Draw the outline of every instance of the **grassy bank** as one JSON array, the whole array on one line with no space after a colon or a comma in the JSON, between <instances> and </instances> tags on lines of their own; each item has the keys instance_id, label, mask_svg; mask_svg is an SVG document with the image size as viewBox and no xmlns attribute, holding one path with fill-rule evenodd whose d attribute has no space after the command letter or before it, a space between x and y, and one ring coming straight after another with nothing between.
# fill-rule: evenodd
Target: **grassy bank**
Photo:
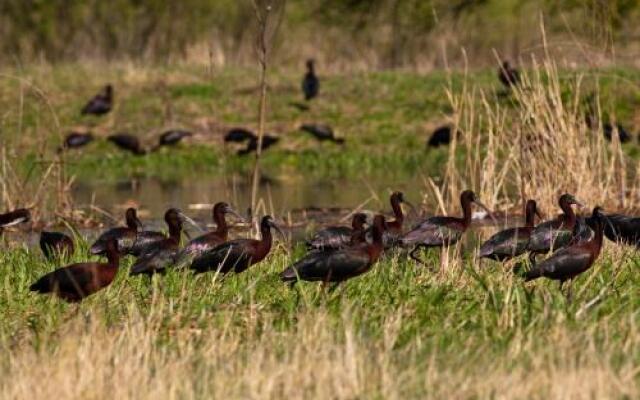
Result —
<instances>
[{"instance_id":1,"label":"grassy bank","mask_svg":"<svg viewBox=\"0 0 640 400\"><path fill-rule=\"evenodd\" d=\"M637 365L639 357L637 256L610 244L600 261L574 284L574 299L569 303L552 282L524 284L494 263L452 258L441 274L418 266L402 257L383 260L368 274L344 285L333 293L322 295L314 284L302 284L294 291L278 282L277 275L295 256L287 256L281 248L247 273L220 281L211 274L196 277L175 272L154 280L127 277L127 260L113 285L77 307L27 292L29 283L54 266L43 261L39 253L22 248L0 254L0 322L0 343L5 355L0 366L0 396L8 398L58 397L69 398L205 398L212 397L282 398L637 398L640 389ZM439 270L439 252L435 251L427 258L434 270Z\"/></svg>"},{"instance_id":2,"label":"grassy bank","mask_svg":"<svg viewBox=\"0 0 640 400\"><path fill-rule=\"evenodd\" d=\"M25 170L52 160L63 136L72 130L94 132L99 141L79 150L67 153L68 172L81 178L116 180L136 176L177 176L194 170L219 171L244 171L250 169L252 158L235 156L236 148L223 146L222 137L229 127L243 126L255 129L257 118L257 74L252 70L230 69L210 71L196 67L145 67L128 64L104 65L83 64L4 71L0 88L0 105L5 112L2 117L2 126L10 157ZM272 74L268 116L268 132L281 136L281 142L265 153L265 166L272 175L292 173L323 177L344 177L394 172L406 176L421 171L436 175L442 172L447 150L426 151L425 144L433 128L452 120L452 104L447 92L457 95L464 89L485 93L492 102L507 110L517 107L514 98L501 95L494 71L482 71L469 74L436 72L424 75L405 72L355 73L322 76L322 94L309 111L303 112L291 105L300 101L299 71L277 71ZM560 78L567 86L566 98L571 98L570 87L577 79L581 79L584 96L598 88L604 118L622 122L633 134L640 118L636 112L640 99L635 82L640 76L635 70L610 70L600 71L565 71ZM128 132L138 136L149 148L164 129L179 127L195 131L196 138L175 150L170 149L142 157L125 154L103 140L107 135L118 132ZM114 83L116 90L116 109L105 118L81 118L78 110L106 82ZM317 142L297 128L305 121L330 124L347 142L345 146ZM635 144L624 148L630 155L638 154ZM480 121L473 127L481 132L486 128L485 121Z\"/></svg>"}]
</instances>

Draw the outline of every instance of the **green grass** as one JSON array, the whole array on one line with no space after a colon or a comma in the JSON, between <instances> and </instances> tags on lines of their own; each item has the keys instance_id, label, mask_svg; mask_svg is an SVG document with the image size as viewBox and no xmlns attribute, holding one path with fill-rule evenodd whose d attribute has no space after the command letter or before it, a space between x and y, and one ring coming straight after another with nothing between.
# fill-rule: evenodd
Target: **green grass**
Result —
<instances>
[{"instance_id":1,"label":"green grass","mask_svg":"<svg viewBox=\"0 0 640 400\"><path fill-rule=\"evenodd\" d=\"M245 69L215 71L213 76L195 66L143 68L133 65L62 66L11 71L4 75L19 76L32 84L20 86L17 79L4 78L0 88L0 105L3 109L2 124L18 160L30 160L25 155L52 152L60 143L61 135L78 128L92 130L102 137L118 131L134 132L150 147L164 127L183 127L199 133L199 140L176 151L168 151L140 158L120 152L107 143L98 143L76 152L69 152L69 172L83 179L88 177L114 180L135 176L178 176L186 171L245 171L251 169L252 157L235 157L236 148L224 148L220 143L226 127L247 126L255 129L257 118L256 72ZM448 88L457 94L466 86L484 90L493 97L499 90L494 70L474 72L467 76L437 72L422 74L390 71L322 76L321 95L309 112L300 112L289 104L300 100L298 72L276 71L271 74L267 130L282 137L281 143L266 152L264 164L271 175L293 174L322 177L372 176L382 172L407 177L421 171L436 175L440 173L447 151L425 152L425 144L432 129L446 121L452 110L445 92ZM585 76L582 86L584 93L591 92L598 82L605 117L614 117L634 133L640 93L632 82L640 78L636 70L612 69L601 71L564 72L562 78L568 82L579 74ZM115 84L117 108L109 117L99 119L79 117L78 109L107 81ZM345 147L328 144L319 144L296 129L300 124L308 121L329 124L348 141ZM495 97L506 108L515 107L508 98ZM637 154L636 145L625 147L630 155ZM28 87L38 87L43 97Z\"/></svg>"},{"instance_id":2,"label":"green grass","mask_svg":"<svg viewBox=\"0 0 640 400\"><path fill-rule=\"evenodd\" d=\"M43 261L38 251L22 247L0 254L0 343L11 359L1 364L0 392L9 393L15 381L28 382L26 377L17 377L24 354L34 349L37 363L56 369L52 361L61 356L69 338L79 343L98 325L97 334L122 336L140 324L145 338L127 337L128 341L152 342L144 356L152 360L164 354L184 368L174 372L198 397L227 391L231 384L220 382L222 370L206 367L219 357L227 357L228 366L245 372L236 378L266 380L297 379L293 370L284 378L275 371L261 370L258 376L251 375L251 364L264 362L248 356L258 348L273 358L274 365L287 362L298 347L288 340L314 341L306 327L315 317L323 321L319 332L334 331L326 347L336 346L344 352L347 341L355 340L356 356L374 360L387 356L389 365L373 365L358 396L385 397L382 389L412 397L440 397L436 394L458 397L483 397L503 387L510 374L539 373L539 381L524 397L552 396L562 376L545 377L540 369L564 371L566 361L582 379L599 378L602 373L610 373L624 383L619 388L612 382L596 390L587 382L568 390L581 399L597 393L610 397L638 394L638 374L623 375L630 365L637 365L640 356L638 331L640 298L637 256L631 253L622 254L611 245L593 268L575 281L571 303L559 290L556 283L542 280L526 285L493 262L476 263L470 255L440 273L418 266L403 256L382 260L367 274L343 285L332 293L322 293L316 284L300 283L294 291L278 281L277 274L302 253L299 248L289 257L280 246L268 259L240 275L215 280L213 273L196 276L172 270L164 277L127 277L130 260L125 260L114 284L75 307L50 297L28 293L29 284L56 265ZM99 345L83 354L83 359L100 359L97 352L135 362L128 353ZM383 367L398 373L397 382L377 382L374 377ZM296 392L283 391L282 395L319 397L319 388L299 387ZM439 251L429 253L426 258L435 271L439 268ZM237 353L224 355L228 340L239 340ZM148 385L156 380L154 370L141 370ZM307 360L325 369L338 360ZM249 396L244 380L232 394ZM456 379L471 385L466 391L455 387ZM86 245L73 258L85 261ZM431 390L421 381L435 375ZM210 337L220 341L211 354ZM86 372L97 379L108 371ZM587 309L586 304L599 295L601 300ZM199 387L196 382L207 377L212 380ZM516 392L512 388L502 395L512 397ZM134 385L114 378L117 385ZM150 389L139 387L144 398ZM276 347L262 348L264 340ZM208 353L211 361L195 355ZM185 348L193 349L193 354L182 354ZM451 382L438 381L458 377Z\"/></svg>"}]
</instances>

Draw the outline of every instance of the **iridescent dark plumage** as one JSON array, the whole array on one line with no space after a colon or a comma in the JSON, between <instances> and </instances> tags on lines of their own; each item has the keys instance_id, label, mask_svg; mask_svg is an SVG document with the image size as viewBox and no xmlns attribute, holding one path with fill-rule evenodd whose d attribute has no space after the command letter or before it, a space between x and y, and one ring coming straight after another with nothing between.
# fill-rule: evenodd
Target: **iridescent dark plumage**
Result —
<instances>
[{"instance_id":1,"label":"iridescent dark plumage","mask_svg":"<svg viewBox=\"0 0 640 400\"><path fill-rule=\"evenodd\" d=\"M227 132L223 140L228 143L231 142L240 143L255 139L258 137L254 133L244 128L233 128Z\"/></svg>"},{"instance_id":2,"label":"iridescent dark plumage","mask_svg":"<svg viewBox=\"0 0 640 400\"><path fill-rule=\"evenodd\" d=\"M633 246L640 247L640 217L636 217L619 214L612 214L604 216L604 234L611 242L620 243ZM594 216L586 218L586 223L591 227L595 226L595 220Z\"/></svg>"},{"instance_id":3,"label":"iridescent dark plumage","mask_svg":"<svg viewBox=\"0 0 640 400\"><path fill-rule=\"evenodd\" d=\"M431 135L427 143L427 147L438 147L441 145L447 145L451 142L452 138L452 127L448 125L444 125L435 129Z\"/></svg>"},{"instance_id":4,"label":"iridescent dark plumage","mask_svg":"<svg viewBox=\"0 0 640 400\"><path fill-rule=\"evenodd\" d=\"M119 148L130 152L136 155L143 155L147 153L145 149L143 149L139 140L137 137L130 134L124 133L120 133L118 134L114 134L107 137L107 140L111 142Z\"/></svg>"},{"instance_id":5,"label":"iridescent dark plumage","mask_svg":"<svg viewBox=\"0 0 640 400\"><path fill-rule=\"evenodd\" d=\"M332 282L341 282L360 275L366 273L378 259L383 249L382 237L385 227L384 217L379 215L374 218L373 227L373 240L371 244L365 242L350 247L320 252L311 252L288 268L279 275L283 282L294 282L298 280Z\"/></svg>"},{"instance_id":6,"label":"iridescent dark plumage","mask_svg":"<svg viewBox=\"0 0 640 400\"><path fill-rule=\"evenodd\" d=\"M530 239L530 236L534 228L534 223L535 215L538 214L536 202L533 200L528 200L525 207L525 226L508 229L498 232L481 245L479 256L492 259L498 261L504 261L525 253Z\"/></svg>"},{"instance_id":7,"label":"iridescent dark plumage","mask_svg":"<svg viewBox=\"0 0 640 400\"><path fill-rule=\"evenodd\" d=\"M72 238L65 234L60 232L52 232L42 231L40 236L39 245L45 257L49 260L53 260L62 257L70 257L74 252L74 244Z\"/></svg>"},{"instance_id":8,"label":"iridescent dark plumage","mask_svg":"<svg viewBox=\"0 0 640 400\"><path fill-rule=\"evenodd\" d=\"M538 224L531 233L529 242L526 249L531 253L531 257L535 257L536 254L543 254L547 253L552 249L556 250L569 244L573 237L576 224L576 216L571 205L581 205L571 194L563 194L559 200L559 205L563 212L558 218Z\"/></svg>"},{"instance_id":9,"label":"iridescent dark plumage","mask_svg":"<svg viewBox=\"0 0 640 400\"><path fill-rule=\"evenodd\" d=\"M190 267L193 270L197 273L201 273L211 271L218 271L222 274L226 274L232 271L236 273L241 273L253 265L263 260L268 254L272 245L272 237L271 228L278 229L270 216L264 216L261 221L260 228L262 240L248 239L238 239L223 243L195 258Z\"/></svg>"},{"instance_id":10,"label":"iridescent dark plumage","mask_svg":"<svg viewBox=\"0 0 640 400\"><path fill-rule=\"evenodd\" d=\"M344 138L337 138L334 133L333 129L329 125L319 124L302 124L299 129L310 134L320 141L330 141L339 144L344 144L345 140Z\"/></svg>"},{"instance_id":11,"label":"iridescent dark plumage","mask_svg":"<svg viewBox=\"0 0 640 400\"><path fill-rule=\"evenodd\" d=\"M306 243L308 249L325 250L338 249L365 241L365 231L364 226L366 223L366 215L361 213L355 213L352 218L352 223L351 227L343 226L331 226L320 230L310 239Z\"/></svg>"},{"instance_id":12,"label":"iridescent dark plumage","mask_svg":"<svg viewBox=\"0 0 640 400\"><path fill-rule=\"evenodd\" d=\"M501 83L508 89L514 86L516 86L520 83L520 79L519 72L516 68L512 67L508 61L504 61L498 71L498 77Z\"/></svg>"},{"instance_id":13,"label":"iridescent dark plumage","mask_svg":"<svg viewBox=\"0 0 640 400\"><path fill-rule=\"evenodd\" d=\"M147 249L166 239L167 237L164 233L156 231L140 231L137 233L135 242L128 253L135 257L139 257L147 251Z\"/></svg>"},{"instance_id":14,"label":"iridescent dark plumage","mask_svg":"<svg viewBox=\"0 0 640 400\"><path fill-rule=\"evenodd\" d=\"M28 222L31 218L30 210L22 208L24 209L17 209L0 215L0 229L16 225L21 223Z\"/></svg>"},{"instance_id":15,"label":"iridescent dark plumage","mask_svg":"<svg viewBox=\"0 0 640 400\"><path fill-rule=\"evenodd\" d=\"M302 85L302 89L304 96L305 100L309 101L317 96L319 92L319 80L315 73L315 64L314 60L310 59L306 61L307 72L303 78Z\"/></svg>"},{"instance_id":16,"label":"iridescent dark plumage","mask_svg":"<svg viewBox=\"0 0 640 400\"><path fill-rule=\"evenodd\" d=\"M110 84L105 86L103 90L92 98L83 108L81 112L82 115L96 115L98 116L106 114L111 111L113 104L113 89Z\"/></svg>"},{"instance_id":17,"label":"iridescent dark plumage","mask_svg":"<svg viewBox=\"0 0 640 400\"><path fill-rule=\"evenodd\" d=\"M164 271L168 266L173 264L179 248L182 229L182 219L181 212L176 209L172 208L166 211L164 218L169 230L169 237L149 245L144 250L144 251L131 267L130 275L145 274L152 274Z\"/></svg>"},{"instance_id":18,"label":"iridescent dark plumage","mask_svg":"<svg viewBox=\"0 0 640 400\"><path fill-rule=\"evenodd\" d=\"M175 129L167 131L160 135L158 143L158 147L163 146L172 146L176 145L181 142L185 138L194 135L190 132L185 130Z\"/></svg>"},{"instance_id":19,"label":"iridescent dark plumage","mask_svg":"<svg viewBox=\"0 0 640 400\"><path fill-rule=\"evenodd\" d=\"M90 262L73 264L56 270L42 277L30 286L30 290L36 292L44 294L51 293L69 302L77 302L111 284L116 275L119 265L119 254L116 240L112 239L107 242L106 247L107 263Z\"/></svg>"},{"instance_id":20,"label":"iridescent dark plumage","mask_svg":"<svg viewBox=\"0 0 640 400\"><path fill-rule=\"evenodd\" d=\"M113 239L117 240L118 248L122 255L129 254L137 239L138 230L142 225L134 208L127 209L125 214L126 220L126 227L115 227L103 232L90 248L90 253L95 255L98 254L103 254L106 250L106 245L109 240Z\"/></svg>"},{"instance_id":21,"label":"iridescent dark plumage","mask_svg":"<svg viewBox=\"0 0 640 400\"><path fill-rule=\"evenodd\" d=\"M238 155L246 155L257 150L258 146L258 138L250 139L245 149L242 149L237 152ZM274 145L279 142L279 137L269 135L265 134L263 137L262 147L262 151L264 151L270 147Z\"/></svg>"},{"instance_id":22,"label":"iridescent dark plumage","mask_svg":"<svg viewBox=\"0 0 640 400\"><path fill-rule=\"evenodd\" d=\"M72 132L66 136L62 145L58 149L58 153L67 149L74 149L79 148L85 146L93 141L95 139L91 133L82 133Z\"/></svg>"},{"instance_id":23,"label":"iridescent dark plumage","mask_svg":"<svg viewBox=\"0 0 640 400\"><path fill-rule=\"evenodd\" d=\"M584 242L580 242L559 250L543 261L535 265L528 271L524 273L525 280L528 281L543 277L560 281L561 286L565 281L570 280L589 269L600 254L603 236L603 230L606 223L599 207L595 207L594 214L596 215L595 222L595 235L591 240Z\"/></svg>"},{"instance_id":24,"label":"iridescent dark plumage","mask_svg":"<svg viewBox=\"0 0 640 400\"><path fill-rule=\"evenodd\" d=\"M227 214L232 214L240 219L244 219L238 214L225 202L220 202L215 204L212 210L212 216L213 220L216 224L216 230L204 234L190 241L178 254L176 258L176 266L179 267L186 265L202 254L227 241L229 229L225 216Z\"/></svg>"},{"instance_id":25,"label":"iridescent dark plumage","mask_svg":"<svg viewBox=\"0 0 640 400\"><path fill-rule=\"evenodd\" d=\"M463 217L436 216L428 218L417 225L400 239L401 246L415 246L409 255L419 262L423 263L415 254L420 248L439 247L451 245L457 243L469 226L471 222L472 213L471 204L474 203L484 209L491 215L490 211L477 199L475 193L469 190L461 192L460 201L463 212Z\"/></svg>"}]
</instances>

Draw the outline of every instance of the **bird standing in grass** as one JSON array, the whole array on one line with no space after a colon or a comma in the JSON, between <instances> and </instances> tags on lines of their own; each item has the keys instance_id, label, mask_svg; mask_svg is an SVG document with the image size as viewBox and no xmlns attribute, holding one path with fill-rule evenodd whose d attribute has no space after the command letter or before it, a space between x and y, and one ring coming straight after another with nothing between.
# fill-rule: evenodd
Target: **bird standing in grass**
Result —
<instances>
[{"instance_id":1,"label":"bird standing in grass","mask_svg":"<svg viewBox=\"0 0 640 400\"><path fill-rule=\"evenodd\" d=\"M95 95L83 108L81 112L82 115L91 115L100 116L106 114L110 112L113 106L113 89L112 85L108 84L104 88L101 92Z\"/></svg>"},{"instance_id":2,"label":"bird standing in grass","mask_svg":"<svg viewBox=\"0 0 640 400\"><path fill-rule=\"evenodd\" d=\"M559 250L543 261L535 265L528 271L524 273L525 281L529 281L543 277L559 281L561 290L563 285L567 281L572 281L575 277L589 269L600 254L603 238L603 232L605 224L605 218L600 207L596 207L593 212L595 225L595 235L591 240L574 244ZM568 299L571 297L571 283L567 295Z\"/></svg>"},{"instance_id":3,"label":"bird standing in grass","mask_svg":"<svg viewBox=\"0 0 640 400\"><path fill-rule=\"evenodd\" d=\"M262 218L260 226L261 240L251 239L238 239L223 243L195 258L190 267L193 270L197 273L212 271L218 271L222 274L226 274L232 271L236 273L241 273L253 265L260 262L267 256L271 249L273 240L271 230L272 228L281 231L273 221L272 217L267 215Z\"/></svg>"},{"instance_id":4,"label":"bird standing in grass","mask_svg":"<svg viewBox=\"0 0 640 400\"><path fill-rule=\"evenodd\" d=\"M311 281L320 281L325 284L332 282L339 283L363 274L369 271L379 258L383 250L383 235L385 228L384 216L378 215L374 217L372 231L373 243L363 243L345 248L319 252L311 252L281 273L280 277L283 282L291 282L295 284L298 280Z\"/></svg>"},{"instance_id":5,"label":"bird standing in grass","mask_svg":"<svg viewBox=\"0 0 640 400\"><path fill-rule=\"evenodd\" d=\"M162 272L175 261L175 258L179 248L182 230L182 213L174 207L166 211L164 218L169 230L169 237L154 243L146 247L144 251L131 268L130 275L145 274L152 274Z\"/></svg>"},{"instance_id":6,"label":"bird standing in grass","mask_svg":"<svg viewBox=\"0 0 640 400\"><path fill-rule=\"evenodd\" d=\"M106 254L108 261L107 263L90 262L73 264L56 270L43 276L30 286L31 291L43 294L51 293L69 302L77 302L102 289L110 285L114 279L119 267L119 253L116 239L111 239L106 242Z\"/></svg>"},{"instance_id":7,"label":"bird standing in grass","mask_svg":"<svg viewBox=\"0 0 640 400\"><path fill-rule=\"evenodd\" d=\"M95 255L104 254L106 250L106 245L111 239L115 239L118 243L118 248L122 255L129 254L136 241L139 228L143 227L141 221L138 219L136 210L133 208L128 208L125 213L126 225L125 227L118 227L112 228L102 233L94 243L90 246L90 253Z\"/></svg>"},{"instance_id":8,"label":"bird standing in grass","mask_svg":"<svg viewBox=\"0 0 640 400\"><path fill-rule=\"evenodd\" d=\"M312 59L308 59L306 63L307 71L303 79L302 84L302 90L306 101L309 101L318 96L320 83L318 78L315 73L315 61Z\"/></svg>"},{"instance_id":9,"label":"bird standing in grass","mask_svg":"<svg viewBox=\"0 0 640 400\"><path fill-rule=\"evenodd\" d=\"M531 234L534 229L535 215L540 217L535 200L528 200L525 206L525 226L507 229L499 232L495 234L481 245L479 256L492 259L498 261L505 261L525 253L530 239Z\"/></svg>"},{"instance_id":10,"label":"bird standing in grass","mask_svg":"<svg viewBox=\"0 0 640 400\"><path fill-rule=\"evenodd\" d=\"M51 260L62 257L70 257L74 252L74 244L72 238L62 232L52 232L42 231L39 242L40 247L46 259Z\"/></svg>"}]
</instances>

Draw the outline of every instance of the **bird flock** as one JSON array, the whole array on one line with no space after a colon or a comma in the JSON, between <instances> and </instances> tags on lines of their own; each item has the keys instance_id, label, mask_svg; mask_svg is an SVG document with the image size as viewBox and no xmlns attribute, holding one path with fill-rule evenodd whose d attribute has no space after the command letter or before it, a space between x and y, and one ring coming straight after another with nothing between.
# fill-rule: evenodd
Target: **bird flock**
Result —
<instances>
[{"instance_id":1,"label":"bird flock","mask_svg":"<svg viewBox=\"0 0 640 400\"><path fill-rule=\"evenodd\" d=\"M211 209L216 228L181 245L184 223L196 223L178 209L171 208L164 213L168 234L145 230L133 207L125 211L125 225L111 228L103 232L88 249L91 255L106 257L107 262L85 262L68 265L46 274L31 285L29 290L40 293L51 293L69 302L77 302L110 285L117 274L121 258L129 256L135 258L129 272L130 276L162 274L171 269L201 273L214 273L224 276L231 273L239 274L264 260L271 252L273 241L272 229L285 236L271 216L264 216L260 222L260 239L241 238L229 239L228 215L240 221L245 221L229 204L220 201ZM421 249L444 248L455 245L472 225L472 205L485 209L491 219L493 214L483 205L472 191L466 190L459 195L463 216L433 216L420 221L409 229L404 229L405 216L402 205L411 205L399 191L389 196L394 218L388 220L383 214L374 215L370 224L367 215L357 212L353 214L351 226L330 226L318 231L306 241L307 253L280 273L280 280L293 285L300 281L315 281L335 285L368 272L383 255L409 256L418 265L430 266L418 256ZM589 269L599 256L605 236L615 243L640 246L640 218L617 214L605 215L601 207L594 207L590 216L577 216L573 207L582 206L571 194L563 194L557 202L563 214L535 226L535 217L540 215L535 200L527 200L525 208L525 225L498 231L479 247L478 257L503 262L513 259L523 260L513 265L513 273L527 281L543 277L558 281L562 291L563 284ZM76 250L73 240L62 232L41 232L40 246L45 257L53 261L65 260ZM0 216L0 229L29 221L29 210L19 209ZM571 294L571 284L566 295Z\"/></svg>"},{"instance_id":2,"label":"bird flock","mask_svg":"<svg viewBox=\"0 0 640 400\"><path fill-rule=\"evenodd\" d=\"M260 239L238 238L230 239L227 215L245 221L228 203L221 202L214 205L211 216L217 228L193 239L182 246L183 225L196 223L179 209L169 208L164 215L168 233L145 230L133 207L125 211L125 225L105 230L89 248L90 255L106 257L107 262L85 262L68 265L46 274L31 285L29 290L39 293L51 293L67 301L76 302L110 285L116 276L123 256L136 258L129 271L130 276L162 274L170 269L190 271L194 273L239 274L265 259L271 251L273 242L272 230L283 233L271 216L264 216L259 223ZM415 208L399 191L389 196L394 219L387 220L381 213L369 220L363 213L353 213L351 226L330 226L319 231L306 241L307 254L280 273L280 279L292 285L300 281L314 281L337 284L366 273L385 253L408 257L420 265L430 266L421 256L422 250L454 246L472 225L474 206L481 208L493 219L493 213L481 202L473 191L465 190L460 195L461 216L431 216L406 229L403 204ZM563 194L557 202L563 214L535 225L535 217L541 215L534 200L525 201L525 225L500 231L480 245L478 257L503 262L529 255L526 259L513 265L513 272L527 281L543 277L559 281L561 286L590 268L600 253L604 235L613 242L640 246L640 218L617 214L605 215L600 207L595 207L589 217L578 217L573 208L583 205L570 194ZM144 155L161 147L175 145L192 133L182 130L170 130L161 135L156 145L150 150L144 148L136 137L125 133L111 135L106 139L115 145L136 155ZM40 248L47 259L57 261L66 259L77 250L72 238L61 232L41 232ZM108 85L82 108L81 114L100 116L109 113L113 109L114 93L113 85ZM239 156L255 151L259 142L258 137L247 128L238 127L227 131L224 142L246 143L247 147L238 151ZM320 87L313 60L309 60L302 84L304 99L307 103L319 95ZM344 138L336 136L330 126L323 124L304 124L299 128L321 141L328 141L341 145L345 143ZM499 68L498 79L508 90L521 84L519 71L505 61ZM5 228L30 221L30 210L18 209L0 216L0 235ZM95 140L91 134L72 133L66 137L59 151L82 147ZM452 138L452 127L439 127L428 143L429 147L447 144ZM262 137L263 150L278 143L278 137L268 134ZM604 134L621 133L621 129L612 128Z\"/></svg>"}]
</instances>

